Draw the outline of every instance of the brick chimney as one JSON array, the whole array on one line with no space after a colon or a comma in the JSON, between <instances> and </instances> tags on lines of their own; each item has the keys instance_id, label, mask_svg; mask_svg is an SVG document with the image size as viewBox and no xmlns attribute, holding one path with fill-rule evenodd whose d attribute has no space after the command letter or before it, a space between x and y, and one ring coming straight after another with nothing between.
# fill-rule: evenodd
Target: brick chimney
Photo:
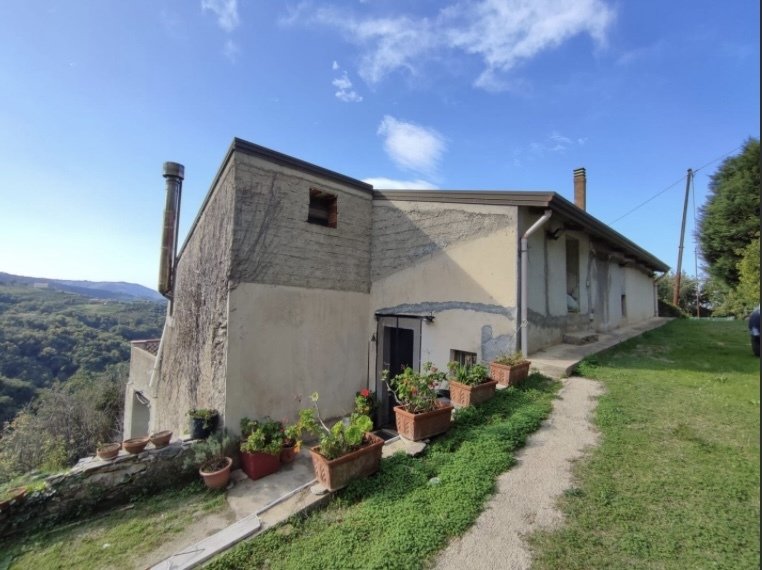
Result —
<instances>
[{"instance_id":1,"label":"brick chimney","mask_svg":"<svg viewBox=\"0 0 762 570\"><path fill-rule=\"evenodd\" d=\"M576 206L582 210L586 210L586 172L585 168L578 168L573 171L574 177L574 201Z\"/></svg>"}]
</instances>

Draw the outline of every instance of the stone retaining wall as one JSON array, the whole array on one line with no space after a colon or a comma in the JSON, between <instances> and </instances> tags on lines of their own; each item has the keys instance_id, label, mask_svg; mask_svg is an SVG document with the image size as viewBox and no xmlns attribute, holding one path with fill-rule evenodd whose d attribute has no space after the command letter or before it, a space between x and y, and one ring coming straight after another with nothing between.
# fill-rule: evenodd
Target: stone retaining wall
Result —
<instances>
[{"instance_id":1,"label":"stone retaining wall","mask_svg":"<svg viewBox=\"0 0 762 570\"><path fill-rule=\"evenodd\" d=\"M47 486L44 490L32 493L19 504L13 504L0 514L0 540L19 532L34 529L88 514L130 501L134 497L174 486L180 486L198 476L195 469L184 469L183 464L193 441L178 440L161 449L148 449L137 455L129 454L122 450L117 458L105 462L96 457L83 458L67 472L51 476L45 479Z\"/></svg>"}]
</instances>

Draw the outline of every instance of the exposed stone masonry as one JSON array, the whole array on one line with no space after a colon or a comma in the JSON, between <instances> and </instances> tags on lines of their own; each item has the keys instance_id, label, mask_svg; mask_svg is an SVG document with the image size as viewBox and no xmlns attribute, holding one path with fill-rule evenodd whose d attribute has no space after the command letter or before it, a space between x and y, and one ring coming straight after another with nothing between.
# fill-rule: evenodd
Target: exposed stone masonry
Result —
<instances>
[{"instance_id":1,"label":"exposed stone masonry","mask_svg":"<svg viewBox=\"0 0 762 570\"><path fill-rule=\"evenodd\" d=\"M178 485L197 476L195 469L185 469L183 465L187 452L194 443L177 440L163 449L149 449L135 455L121 451L118 457L110 461L103 461L96 457L83 458L67 472L51 476L46 479L47 489L28 495L22 503L11 506L7 511L0 512L0 539L16 533L81 516L127 502L131 499L144 493Z\"/></svg>"},{"instance_id":2,"label":"exposed stone masonry","mask_svg":"<svg viewBox=\"0 0 762 570\"><path fill-rule=\"evenodd\" d=\"M289 173L261 168L248 156L238 155L236 159L236 188L232 275L235 282L244 282L362 292L368 292L370 288L369 268L370 264L371 196L342 188L339 184L328 181L318 183L295 172ZM310 188L316 188L337 196L338 223L336 229L307 222Z\"/></svg>"},{"instance_id":3,"label":"exposed stone masonry","mask_svg":"<svg viewBox=\"0 0 762 570\"><path fill-rule=\"evenodd\" d=\"M414 264L419 259L445 249L456 242L469 240L484 236L515 223L515 208L503 208L507 212L503 214L491 214L469 211L462 204L449 208L440 204L432 204L420 202L396 202L376 201L373 205L373 232L371 248L372 265L370 278L374 281Z\"/></svg>"}]
</instances>

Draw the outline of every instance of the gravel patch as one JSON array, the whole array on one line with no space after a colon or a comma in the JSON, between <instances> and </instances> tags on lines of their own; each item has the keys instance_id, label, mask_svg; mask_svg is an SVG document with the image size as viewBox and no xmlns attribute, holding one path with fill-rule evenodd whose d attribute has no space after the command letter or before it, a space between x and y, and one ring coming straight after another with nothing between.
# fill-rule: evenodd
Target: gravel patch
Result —
<instances>
[{"instance_id":1,"label":"gravel patch","mask_svg":"<svg viewBox=\"0 0 762 570\"><path fill-rule=\"evenodd\" d=\"M525 537L538 530L555 528L563 522L563 516L556 506L558 498L572 485L572 463L584 456L586 450L597 444L598 434L591 422L591 417L603 388L601 382L579 377L565 378L552 412L539 430L529 438L526 445L516 456L518 464L497 478L497 491L475 523L466 534L452 541L438 556L435 566L438 570L487 569L515 570L531 568L531 554Z\"/></svg>"}]
</instances>

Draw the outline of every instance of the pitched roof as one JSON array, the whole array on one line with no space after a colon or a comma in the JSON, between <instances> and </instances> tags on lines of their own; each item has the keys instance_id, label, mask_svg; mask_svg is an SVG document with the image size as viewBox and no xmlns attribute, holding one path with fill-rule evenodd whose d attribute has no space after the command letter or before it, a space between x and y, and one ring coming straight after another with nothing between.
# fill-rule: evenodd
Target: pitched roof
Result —
<instances>
[{"instance_id":1,"label":"pitched roof","mask_svg":"<svg viewBox=\"0 0 762 570\"><path fill-rule=\"evenodd\" d=\"M160 342L160 339L150 339L146 340L141 340L131 341L131 347L139 348L155 356L158 354L158 350Z\"/></svg>"},{"instance_id":2,"label":"pitched roof","mask_svg":"<svg viewBox=\"0 0 762 570\"><path fill-rule=\"evenodd\" d=\"M615 248L634 258L652 270L665 272L669 270L669 266L605 224L553 191L493 191L447 190L426 191L418 190L374 191L372 185L350 177L239 138L234 138L224 158L194 221L178 254L179 258L188 242L229 160L235 152L241 152L251 155L307 173L333 180L372 194L374 200L397 200L451 203L509 205L551 209L566 220L581 227L591 235L611 244Z\"/></svg>"}]
</instances>

